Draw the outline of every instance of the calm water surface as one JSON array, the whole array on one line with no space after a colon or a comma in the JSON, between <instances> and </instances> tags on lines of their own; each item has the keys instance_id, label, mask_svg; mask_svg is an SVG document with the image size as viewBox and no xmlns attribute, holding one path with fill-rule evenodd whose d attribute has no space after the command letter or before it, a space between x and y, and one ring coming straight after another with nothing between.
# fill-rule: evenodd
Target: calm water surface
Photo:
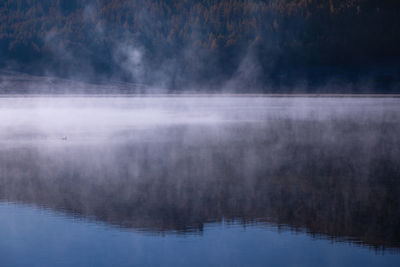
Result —
<instances>
[{"instance_id":1,"label":"calm water surface","mask_svg":"<svg viewBox=\"0 0 400 267\"><path fill-rule=\"evenodd\" d=\"M183 97L45 97L17 98L7 97L0 100L0 266L400 266L400 98L343 98Z\"/></svg>"}]
</instances>

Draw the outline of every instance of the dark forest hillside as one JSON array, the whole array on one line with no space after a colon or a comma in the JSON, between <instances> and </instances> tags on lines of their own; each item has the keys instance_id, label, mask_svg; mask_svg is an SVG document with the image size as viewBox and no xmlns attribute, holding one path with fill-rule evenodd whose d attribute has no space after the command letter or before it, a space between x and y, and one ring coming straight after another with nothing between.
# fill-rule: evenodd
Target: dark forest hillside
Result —
<instances>
[{"instance_id":1,"label":"dark forest hillside","mask_svg":"<svg viewBox=\"0 0 400 267\"><path fill-rule=\"evenodd\" d=\"M341 1L325 0L158 0L42 0L2 0L0 4L0 67L37 75L49 75L93 82L130 82L178 90L185 88L208 90L219 88L227 90L277 92L303 90L311 91L338 90L342 92L358 92L362 91L397 92L400 79L400 2L396 0L345 0Z\"/></svg>"}]
</instances>

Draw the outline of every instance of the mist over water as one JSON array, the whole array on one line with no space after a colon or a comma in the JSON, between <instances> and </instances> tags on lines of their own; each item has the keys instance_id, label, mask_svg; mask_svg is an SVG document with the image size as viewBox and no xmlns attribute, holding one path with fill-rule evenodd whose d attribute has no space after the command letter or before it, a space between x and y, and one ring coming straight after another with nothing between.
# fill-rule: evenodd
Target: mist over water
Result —
<instances>
[{"instance_id":1,"label":"mist over water","mask_svg":"<svg viewBox=\"0 0 400 267\"><path fill-rule=\"evenodd\" d=\"M305 239L315 238L333 240L332 251L340 246L341 242L360 245L373 256L373 248L398 256L400 242L400 99L394 98L217 97L8 97L0 98L0 197L3 203L18 203L7 208L18 213L18 206L29 210L44 209L81 219L83 224L89 222L101 223L113 229L132 230L170 240L177 236L200 235L198 242L202 242L201 236L216 236L224 230L207 229L214 224L242 225L249 229L243 236L249 237L254 230L276 233L278 228L302 233ZM261 265L266 259L255 255L256 262ZM276 230L266 230L263 226L271 227ZM289 244L298 242L291 238Z\"/></svg>"},{"instance_id":2,"label":"mist over water","mask_svg":"<svg viewBox=\"0 0 400 267\"><path fill-rule=\"evenodd\" d=\"M60 0L54 1L9 0L0 2L0 267L219 266L339 266L400 266L400 91L400 4L399 0L319 0L108 0Z\"/></svg>"}]
</instances>

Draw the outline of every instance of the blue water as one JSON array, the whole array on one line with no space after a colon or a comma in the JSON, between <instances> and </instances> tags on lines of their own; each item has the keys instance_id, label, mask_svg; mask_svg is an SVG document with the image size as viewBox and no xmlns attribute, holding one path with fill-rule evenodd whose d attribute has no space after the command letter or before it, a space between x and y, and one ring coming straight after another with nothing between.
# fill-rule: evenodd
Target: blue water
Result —
<instances>
[{"instance_id":1,"label":"blue water","mask_svg":"<svg viewBox=\"0 0 400 267\"><path fill-rule=\"evenodd\" d=\"M128 230L124 230L114 227L66 216L60 213L41 209L27 205L1 203L0 208L0 266L8 267L31 266L175 266L399 266L400 260L400 254L393 251L377 251L352 244L314 238L304 233L297 233L287 230L280 231L275 227L268 227L255 225L246 227L236 224L219 223L206 225L202 233L181 235L173 234L151 234Z\"/></svg>"},{"instance_id":2,"label":"blue water","mask_svg":"<svg viewBox=\"0 0 400 267\"><path fill-rule=\"evenodd\" d=\"M12 98L0 98L0 267L117 266L395 266L400 266L400 98L255 98L223 97L201 98L192 97L128 98L86 97L68 98Z\"/></svg>"}]
</instances>

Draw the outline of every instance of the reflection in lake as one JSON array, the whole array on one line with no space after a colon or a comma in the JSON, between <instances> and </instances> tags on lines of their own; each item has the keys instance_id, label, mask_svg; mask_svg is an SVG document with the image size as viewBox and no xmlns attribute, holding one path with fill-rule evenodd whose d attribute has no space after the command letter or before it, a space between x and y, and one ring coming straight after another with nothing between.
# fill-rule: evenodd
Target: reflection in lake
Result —
<instances>
[{"instance_id":1,"label":"reflection in lake","mask_svg":"<svg viewBox=\"0 0 400 267\"><path fill-rule=\"evenodd\" d=\"M204 234L206 225L220 222L246 225L250 228L265 225L288 228L316 237L348 242L368 247L398 252L400 242L400 99L360 98L181 98L72 98L0 99L0 198L5 202L33 205L117 227L157 234Z\"/></svg>"}]
</instances>

